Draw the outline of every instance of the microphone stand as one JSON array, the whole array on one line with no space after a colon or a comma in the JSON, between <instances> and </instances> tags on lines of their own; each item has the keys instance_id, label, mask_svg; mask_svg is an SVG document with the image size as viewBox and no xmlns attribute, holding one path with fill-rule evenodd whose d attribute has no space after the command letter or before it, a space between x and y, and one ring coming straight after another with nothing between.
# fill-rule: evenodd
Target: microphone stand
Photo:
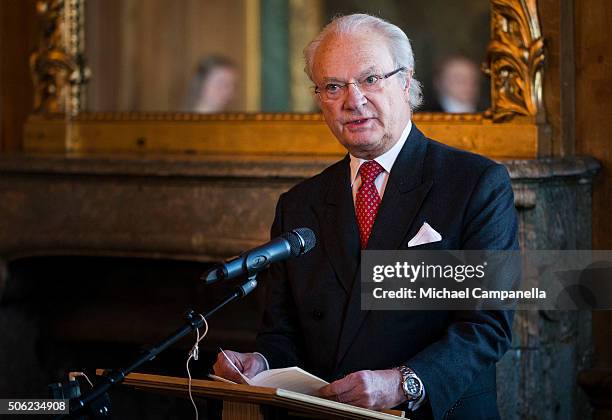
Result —
<instances>
[{"instance_id":1,"label":"microphone stand","mask_svg":"<svg viewBox=\"0 0 612 420\"><path fill-rule=\"evenodd\" d=\"M155 346L144 350L143 354L126 367L113 371L102 377L100 381L91 392L84 396L70 400L69 409L69 414L63 415L57 419L75 418L88 415L94 418L110 417L110 400L106 393L114 386L122 382L127 375L148 361L152 361L160 353L193 331L200 328L205 324L202 315L196 314L194 310L189 310L186 316L187 324ZM220 303L203 315L204 319L208 320L213 314L231 302L244 297L253 291L257 286L256 274L253 274Z\"/></svg>"}]
</instances>

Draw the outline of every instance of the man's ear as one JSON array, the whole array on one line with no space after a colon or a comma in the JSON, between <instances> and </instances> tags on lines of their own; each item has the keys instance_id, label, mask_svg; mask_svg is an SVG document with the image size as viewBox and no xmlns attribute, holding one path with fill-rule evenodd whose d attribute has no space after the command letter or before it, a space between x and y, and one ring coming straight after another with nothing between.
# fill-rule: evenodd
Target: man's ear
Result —
<instances>
[{"instance_id":1,"label":"man's ear","mask_svg":"<svg viewBox=\"0 0 612 420\"><path fill-rule=\"evenodd\" d=\"M412 77L408 76L410 77L406 77L405 81L405 85L404 90L406 101L409 102L410 94L410 87L412 79Z\"/></svg>"}]
</instances>

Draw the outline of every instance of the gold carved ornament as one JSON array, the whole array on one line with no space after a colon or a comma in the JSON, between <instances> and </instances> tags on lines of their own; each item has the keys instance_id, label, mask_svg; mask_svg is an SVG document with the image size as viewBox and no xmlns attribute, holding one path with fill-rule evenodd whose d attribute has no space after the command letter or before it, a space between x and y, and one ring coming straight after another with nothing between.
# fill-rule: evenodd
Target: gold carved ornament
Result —
<instances>
[{"instance_id":1,"label":"gold carved ornament","mask_svg":"<svg viewBox=\"0 0 612 420\"><path fill-rule=\"evenodd\" d=\"M34 89L34 112L40 114L58 114L75 115L79 112L81 105L82 88L89 76L89 71L84 64L82 52L83 38L83 0L39 0L36 4L36 8L40 22L40 37L37 50L30 55L30 68Z\"/></svg>"},{"instance_id":2,"label":"gold carved ornament","mask_svg":"<svg viewBox=\"0 0 612 420\"><path fill-rule=\"evenodd\" d=\"M545 55L544 45L537 14L536 0L492 0L491 33L491 40L488 46L486 62L483 69L491 78L491 91L492 107L485 112L485 117L490 118L497 122L505 121L519 115L538 117L542 109L542 97L543 67Z\"/></svg>"}]
</instances>

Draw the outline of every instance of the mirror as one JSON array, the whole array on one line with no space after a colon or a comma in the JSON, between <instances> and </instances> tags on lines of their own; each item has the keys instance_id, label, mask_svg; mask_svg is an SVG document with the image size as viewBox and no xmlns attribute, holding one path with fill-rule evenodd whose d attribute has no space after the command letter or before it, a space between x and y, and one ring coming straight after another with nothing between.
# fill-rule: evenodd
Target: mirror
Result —
<instances>
[{"instance_id":1,"label":"mirror","mask_svg":"<svg viewBox=\"0 0 612 420\"><path fill-rule=\"evenodd\" d=\"M303 71L302 48L334 15L364 12L380 16L401 27L411 39L416 61L416 76L424 85L425 104L420 110L438 112L480 112L490 107L489 80L479 68L484 59L489 38L490 4L489 0L414 0L408 3L403 0L185 0L178 3L172 0L87 0L85 4L85 53L91 76L86 89L84 110L94 112L102 111L227 112L316 112L309 81Z\"/></svg>"},{"instance_id":2,"label":"mirror","mask_svg":"<svg viewBox=\"0 0 612 420\"><path fill-rule=\"evenodd\" d=\"M141 28L141 37L130 39L116 27L117 22L108 17L94 16L94 22L103 27L99 40L119 39L114 45L122 54L109 50L107 55L86 51L85 30L86 0L37 0L40 29L37 45L29 60L34 92L34 109L24 127L24 151L49 153L66 152L80 154L127 153L263 155L338 156L343 150L331 137L320 113L310 113L313 98L302 69L301 49L320 29L329 11L324 0L223 0L231 10L231 20L212 19L240 35L245 68L241 71L246 112L204 114L170 111L161 112L125 111L137 109L134 99L125 109L113 104L98 108L108 110L101 113L85 105L85 87L91 73L86 65L88 55L94 63L95 78L107 78L114 74L129 76L129 83L114 82L98 89L98 94L131 99L135 94L163 97L166 104L170 103L159 86L144 83L145 75L165 75L173 66L184 72L184 63L161 56L161 44L172 38L172 33L161 29L166 21L152 20ZM471 113L418 112L412 118L427 135L451 145L495 158L531 158L550 151L550 131L547 127L543 98L545 47L537 12L538 0L489 0L490 16L488 26L491 32L486 49L485 70L490 77L490 107L483 112ZM121 18L145 14L150 5L167 0L107 0L117 7L132 7ZM408 30L417 50L441 52L456 36L449 26L431 33L443 40L441 45L416 45L417 38ZM428 12L433 22L439 20L436 15L453 7L442 0L429 0ZM399 10L411 15L400 2L378 0L386 11ZM173 43L178 58L189 48L201 45L189 39L189 43ZM182 0L180 6L203 3L211 9L219 0ZM428 73L420 70L426 58L417 56L417 75L422 80ZM127 53L135 51L148 58L146 67ZM188 26L187 21L163 16L168 20L178 22L177 30ZM465 10L453 12L464 22ZM90 106L94 101L96 92L90 88ZM223 53L234 52L233 48L224 46ZM469 45L477 43L472 37L466 37ZM410 10L419 10L414 0ZM289 108L296 112L278 112Z\"/></svg>"}]
</instances>

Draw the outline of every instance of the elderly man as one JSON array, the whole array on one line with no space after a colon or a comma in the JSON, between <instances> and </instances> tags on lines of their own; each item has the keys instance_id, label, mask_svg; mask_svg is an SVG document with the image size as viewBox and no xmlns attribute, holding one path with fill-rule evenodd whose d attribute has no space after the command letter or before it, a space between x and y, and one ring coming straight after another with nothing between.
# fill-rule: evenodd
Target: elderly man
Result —
<instances>
[{"instance_id":1,"label":"elderly man","mask_svg":"<svg viewBox=\"0 0 612 420\"><path fill-rule=\"evenodd\" d=\"M265 369L297 365L332 382L320 390L322 396L358 406L379 409L401 406L412 410L411 418L445 418L486 419L497 417L495 365L510 345L512 313L500 311L360 311L359 263L361 249L404 249L426 222L440 234L443 240L420 245L419 249L517 249L517 222L510 182L505 168L487 159L428 140L411 122L412 111L421 101L420 87L413 77L414 61L409 40L398 27L373 16L358 14L334 19L305 49L306 71L316 86L315 93L329 128L349 153L345 158L314 177L301 183L280 197L271 236L304 225L314 230L320 244L304 257L271 266L266 279L269 292L263 323L257 340L259 353L227 353L248 377ZM239 380L221 356L213 366L217 374Z\"/></svg>"}]
</instances>

